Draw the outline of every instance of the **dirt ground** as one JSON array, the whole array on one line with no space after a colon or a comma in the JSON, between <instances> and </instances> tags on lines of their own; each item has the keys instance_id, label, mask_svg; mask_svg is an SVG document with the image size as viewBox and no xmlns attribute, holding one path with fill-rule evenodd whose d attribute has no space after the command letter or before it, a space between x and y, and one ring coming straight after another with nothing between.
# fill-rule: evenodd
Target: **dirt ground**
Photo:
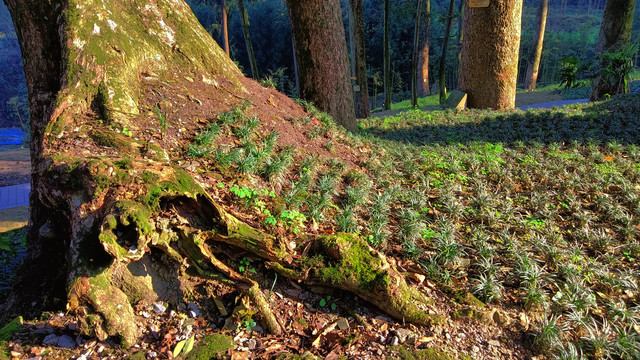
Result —
<instances>
[{"instance_id":1,"label":"dirt ground","mask_svg":"<svg viewBox=\"0 0 640 360\"><path fill-rule=\"evenodd\" d=\"M22 227L27 225L29 207L27 206L15 208L0 210L0 234L4 233L11 230Z\"/></svg>"},{"instance_id":2,"label":"dirt ground","mask_svg":"<svg viewBox=\"0 0 640 360\"><path fill-rule=\"evenodd\" d=\"M4 151L0 151L0 186L7 186L28 183L30 179L30 173L31 169L30 164L30 156L28 148L14 148Z\"/></svg>"}]
</instances>

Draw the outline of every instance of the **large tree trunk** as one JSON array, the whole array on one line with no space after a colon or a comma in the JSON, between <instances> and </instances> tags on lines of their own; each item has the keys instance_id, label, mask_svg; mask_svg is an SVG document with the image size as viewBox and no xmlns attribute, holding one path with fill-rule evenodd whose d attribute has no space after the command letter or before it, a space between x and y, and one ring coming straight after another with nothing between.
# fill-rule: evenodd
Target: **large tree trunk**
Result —
<instances>
[{"instance_id":1,"label":"large tree trunk","mask_svg":"<svg viewBox=\"0 0 640 360\"><path fill-rule=\"evenodd\" d=\"M370 106L368 88L368 81L366 63L365 30L364 25L364 9L362 0L350 0L350 13L352 14L349 25L353 38L352 45L353 49L354 75L356 79L355 81L358 91L354 91L355 109L355 113L358 118L365 118L369 117L370 111Z\"/></svg>"},{"instance_id":2,"label":"large tree trunk","mask_svg":"<svg viewBox=\"0 0 640 360\"><path fill-rule=\"evenodd\" d=\"M546 22L548 10L549 0L539 0L536 17L536 26L534 38L535 43L530 54L525 80L524 87L530 91L536 90L536 85L543 46L544 35L546 26Z\"/></svg>"},{"instance_id":3,"label":"large tree trunk","mask_svg":"<svg viewBox=\"0 0 640 360\"><path fill-rule=\"evenodd\" d=\"M449 10L448 15L445 33L443 43L442 54L440 59L439 74L439 84L440 88L439 99L440 104L443 104L445 101L447 96L446 83L446 57L448 45L453 18L455 0L450 0Z\"/></svg>"},{"instance_id":4,"label":"large tree trunk","mask_svg":"<svg viewBox=\"0 0 640 360\"><path fill-rule=\"evenodd\" d=\"M287 0L293 37L295 44L297 66L300 79L300 97L305 100L312 101L317 107L331 115L337 123L348 129L356 129L356 124L344 29L340 7L340 2L336 0L311 0L305 1Z\"/></svg>"},{"instance_id":5,"label":"large tree trunk","mask_svg":"<svg viewBox=\"0 0 640 360\"><path fill-rule=\"evenodd\" d=\"M384 79L383 83L385 95L384 108L386 110L391 110L391 95L392 91L391 72L391 54L389 32L390 0L384 0L383 18L383 43Z\"/></svg>"},{"instance_id":6,"label":"large tree trunk","mask_svg":"<svg viewBox=\"0 0 640 360\"><path fill-rule=\"evenodd\" d=\"M596 53L600 53L608 51L613 52L621 50L624 46L630 43L636 0L607 0L603 14L603 18L596 47ZM595 79L592 86L591 101L599 100L606 94L613 95L621 92L617 88L617 84L610 84L602 78L599 74Z\"/></svg>"},{"instance_id":7,"label":"large tree trunk","mask_svg":"<svg viewBox=\"0 0 640 360\"><path fill-rule=\"evenodd\" d=\"M468 94L468 106L472 108L492 108L497 110L514 108L515 102L521 28L522 6L522 0L507 0L503 1L491 1L488 7L482 8L470 8L468 2L465 4L464 17L464 33L461 63L461 71L459 88Z\"/></svg>"},{"instance_id":8,"label":"large tree trunk","mask_svg":"<svg viewBox=\"0 0 640 360\"><path fill-rule=\"evenodd\" d=\"M420 54L419 59L419 71L420 75L419 96L425 96L430 94L429 71L429 55L431 35L431 0L426 0L426 6L425 11L426 23L424 35L424 40Z\"/></svg>"},{"instance_id":9,"label":"large tree trunk","mask_svg":"<svg viewBox=\"0 0 640 360\"><path fill-rule=\"evenodd\" d=\"M246 47L250 65L251 70L252 78L258 80L259 78L259 74L257 64L250 33L250 26L249 15L244 5L244 0L237 0L237 3L241 18L243 35Z\"/></svg>"},{"instance_id":10,"label":"large tree trunk","mask_svg":"<svg viewBox=\"0 0 640 360\"><path fill-rule=\"evenodd\" d=\"M392 263L357 237L342 234L298 237L303 246L294 249L285 241L248 225L229 212L200 185L196 167L179 168L180 162L172 162L168 154L180 156L181 137L193 138L203 119L193 118L163 117L150 109L167 111L193 107L204 113L214 106L225 109L251 101L259 114L274 115L273 101L280 102L281 119L300 115L303 111L287 98L247 80L201 26L183 1L169 0L88 1L84 0L6 0L19 35L30 98L32 135L31 152L33 167L30 227L26 259L3 316L19 313L35 317L42 309L67 310L78 316L81 333L102 339L117 335L125 346L135 344L145 320L134 311L134 306L160 300L175 306L183 302L196 278L209 282L217 276L231 281L253 301L267 329L276 334L282 330L255 281L242 277L217 257L223 247L232 252L244 251L263 259L273 270L286 277L354 292L397 318L421 324L430 322L423 310L427 299L409 286ZM161 129L174 129L166 137ZM207 96L205 104L196 98Z\"/></svg>"}]
</instances>

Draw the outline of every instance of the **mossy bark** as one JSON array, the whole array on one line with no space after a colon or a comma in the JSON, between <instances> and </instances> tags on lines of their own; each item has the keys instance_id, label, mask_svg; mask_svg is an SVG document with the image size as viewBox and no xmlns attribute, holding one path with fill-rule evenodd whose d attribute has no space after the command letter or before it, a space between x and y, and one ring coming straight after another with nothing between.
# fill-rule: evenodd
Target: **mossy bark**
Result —
<instances>
[{"instance_id":1,"label":"mossy bark","mask_svg":"<svg viewBox=\"0 0 640 360\"><path fill-rule=\"evenodd\" d=\"M252 298L270 330L277 333L280 326L269 310L256 284L238 274L213 255L212 245L242 249L266 260L272 268L287 277L352 291L398 318L422 324L430 322L423 309L429 303L420 293L409 287L396 267L359 238L345 235L300 239L314 245L306 256L291 250L280 239L248 225L227 212L208 195L190 173L161 159L144 155L152 150L141 141L117 132L125 127L143 132L133 120L146 115L141 107L141 78L150 73L188 74L231 86L238 96L251 101L251 94L244 91L242 74L204 30L182 0L130 1L111 1L61 0L46 2L34 0L7 0L21 43L30 94L33 139L31 147L33 166L30 232L28 238L28 254L3 316L19 313L34 317L43 309L65 309L79 315L81 332L101 338L118 335L126 346L134 344L140 333L133 308L139 302L165 301L175 304L181 302L186 269L192 268L205 277L213 278L217 273L234 282ZM100 149L109 146L106 155L97 155L86 149Z\"/></svg>"}]
</instances>

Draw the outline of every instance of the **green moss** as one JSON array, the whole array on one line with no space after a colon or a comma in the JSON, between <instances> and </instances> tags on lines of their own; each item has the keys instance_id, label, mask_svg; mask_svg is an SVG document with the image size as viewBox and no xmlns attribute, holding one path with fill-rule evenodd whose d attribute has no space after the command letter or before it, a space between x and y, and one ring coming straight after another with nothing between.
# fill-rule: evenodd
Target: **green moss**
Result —
<instances>
[{"instance_id":1,"label":"green moss","mask_svg":"<svg viewBox=\"0 0 640 360\"><path fill-rule=\"evenodd\" d=\"M443 291L451 297L457 303L470 306L474 306L480 308L484 308L485 304L481 301L477 299L474 295L467 291L462 289L458 290L454 290L449 287L443 287Z\"/></svg>"},{"instance_id":2,"label":"green moss","mask_svg":"<svg viewBox=\"0 0 640 360\"><path fill-rule=\"evenodd\" d=\"M171 180L150 184L147 188L147 194L143 196L140 200L147 205L151 210L158 210L159 202L161 197L167 195L173 196L178 195L182 195L194 198L199 194L203 193L202 187L187 173L182 169L178 168L174 168L174 172Z\"/></svg>"},{"instance_id":3,"label":"green moss","mask_svg":"<svg viewBox=\"0 0 640 360\"><path fill-rule=\"evenodd\" d=\"M147 170L145 170L142 174L141 178L144 183L149 184L155 183L158 182L160 176L155 173Z\"/></svg>"},{"instance_id":4,"label":"green moss","mask_svg":"<svg viewBox=\"0 0 640 360\"><path fill-rule=\"evenodd\" d=\"M381 270L381 266L380 259L373 256L369 248L362 239L350 234L337 234L321 238L320 243L326 252L331 256L332 254L337 255L338 258L334 264L327 264L317 270L318 274L323 281L333 284L343 284L348 283L357 284L361 289L368 290L372 290L378 287L387 285L390 280L386 271Z\"/></svg>"},{"instance_id":5,"label":"green moss","mask_svg":"<svg viewBox=\"0 0 640 360\"><path fill-rule=\"evenodd\" d=\"M144 351L139 351L134 353L127 357L127 359L132 360L146 360L146 351L142 350Z\"/></svg>"},{"instance_id":6,"label":"green moss","mask_svg":"<svg viewBox=\"0 0 640 360\"><path fill-rule=\"evenodd\" d=\"M398 350L398 358L393 359L412 360L452 360L450 356L443 351L435 348L429 348L422 350L412 350L401 346ZM388 359L392 359L389 356Z\"/></svg>"},{"instance_id":7,"label":"green moss","mask_svg":"<svg viewBox=\"0 0 640 360\"><path fill-rule=\"evenodd\" d=\"M214 334L216 335L207 336L202 339L186 357L187 360L202 360L217 359L222 357L226 353L228 349L233 349L236 345L232 338L221 334Z\"/></svg>"},{"instance_id":8,"label":"green moss","mask_svg":"<svg viewBox=\"0 0 640 360\"><path fill-rule=\"evenodd\" d=\"M145 235L151 233L152 229L151 228L150 221L151 212L149 208L137 202L124 200L117 203L117 207L120 211L120 221L124 226L135 225L141 235Z\"/></svg>"},{"instance_id":9,"label":"green moss","mask_svg":"<svg viewBox=\"0 0 640 360\"><path fill-rule=\"evenodd\" d=\"M98 145L112 148L125 153L132 153L133 149L132 140L123 134L118 133L114 131L96 130L91 135L92 140Z\"/></svg>"},{"instance_id":10,"label":"green moss","mask_svg":"<svg viewBox=\"0 0 640 360\"><path fill-rule=\"evenodd\" d=\"M107 252L112 255L119 258L123 258L128 256L128 251L123 248L117 243L117 239L115 235L111 230L105 230L98 236L101 243Z\"/></svg>"},{"instance_id":11,"label":"green moss","mask_svg":"<svg viewBox=\"0 0 640 360\"><path fill-rule=\"evenodd\" d=\"M288 353L282 354L276 357L277 360L316 360L321 358L317 356L308 351L301 355Z\"/></svg>"},{"instance_id":12,"label":"green moss","mask_svg":"<svg viewBox=\"0 0 640 360\"><path fill-rule=\"evenodd\" d=\"M114 164L114 165L120 169L128 169L126 170L132 169L132 165L133 161L131 157L126 157L126 158L119 160L115 161Z\"/></svg>"},{"instance_id":13,"label":"green moss","mask_svg":"<svg viewBox=\"0 0 640 360\"><path fill-rule=\"evenodd\" d=\"M109 228L113 230L114 229L117 227L117 220L114 216L110 215L108 216L107 216L105 220Z\"/></svg>"},{"instance_id":14,"label":"green moss","mask_svg":"<svg viewBox=\"0 0 640 360\"><path fill-rule=\"evenodd\" d=\"M2 328L0 330L0 341L8 341L13 334L14 333L19 329L23 322L22 316L18 316Z\"/></svg>"}]
</instances>

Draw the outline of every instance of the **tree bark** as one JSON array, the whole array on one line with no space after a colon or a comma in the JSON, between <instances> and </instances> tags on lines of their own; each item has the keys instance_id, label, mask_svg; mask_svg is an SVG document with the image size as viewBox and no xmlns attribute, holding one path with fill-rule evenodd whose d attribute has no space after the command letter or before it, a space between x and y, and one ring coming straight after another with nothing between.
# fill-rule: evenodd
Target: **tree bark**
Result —
<instances>
[{"instance_id":1,"label":"tree bark","mask_svg":"<svg viewBox=\"0 0 640 360\"><path fill-rule=\"evenodd\" d=\"M250 33L250 26L249 15L244 5L244 0L237 0L238 9L239 9L241 17L243 35L246 47L250 65L251 70L252 78L258 80L259 78L259 74L257 64Z\"/></svg>"},{"instance_id":2,"label":"tree bark","mask_svg":"<svg viewBox=\"0 0 640 360\"><path fill-rule=\"evenodd\" d=\"M297 66L300 79L300 98L311 101L320 109L331 115L336 122L353 131L357 126L355 116L351 84L350 80L344 29L339 0L313 0L305 1L287 0L292 31L295 46Z\"/></svg>"},{"instance_id":3,"label":"tree bark","mask_svg":"<svg viewBox=\"0 0 640 360\"><path fill-rule=\"evenodd\" d=\"M419 92L419 96L425 96L430 94L429 71L429 55L431 35L431 0L426 0L426 5L425 12L426 22L424 40L421 50L419 60L420 66L419 64L420 81Z\"/></svg>"},{"instance_id":4,"label":"tree bark","mask_svg":"<svg viewBox=\"0 0 640 360\"><path fill-rule=\"evenodd\" d=\"M536 85L543 46L544 35L546 26L546 22L548 10L549 0L539 0L539 2L536 17L536 26L534 38L535 42L529 57L529 61L526 74L524 87L530 91L536 90Z\"/></svg>"},{"instance_id":5,"label":"tree bark","mask_svg":"<svg viewBox=\"0 0 640 360\"><path fill-rule=\"evenodd\" d=\"M230 51L228 31L228 20L226 4L226 0L219 0L219 4L221 11L221 20L222 26L223 40L224 50L228 57L229 55L230 57Z\"/></svg>"},{"instance_id":6,"label":"tree bark","mask_svg":"<svg viewBox=\"0 0 640 360\"><path fill-rule=\"evenodd\" d=\"M609 51L615 52L621 50L624 46L629 44L631 39L636 0L607 0L605 4L598 40L596 46L596 53L598 54ZM620 92L599 75L594 79L590 101L600 100L606 94L614 95Z\"/></svg>"},{"instance_id":7,"label":"tree bark","mask_svg":"<svg viewBox=\"0 0 640 360\"><path fill-rule=\"evenodd\" d=\"M446 100L447 95L446 82L446 57L448 45L453 18L455 0L450 0L449 11L448 15L446 28L444 36L442 54L440 59L439 74L439 84L440 88L439 101L442 105Z\"/></svg>"},{"instance_id":8,"label":"tree bark","mask_svg":"<svg viewBox=\"0 0 640 360\"><path fill-rule=\"evenodd\" d=\"M422 0L417 0L417 1L414 30L414 39L412 61L412 74L411 78L412 100L412 107L416 108L418 105L418 82L417 76L419 52L420 23L421 14Z\"/></svg>"},{"instance_id":9,"label":"tree bark","mask_svg":"<svg viewBox=\"0 0 640 360\"><path fill-rule=\"evenodd\" d=\"M515 100L521 28L522 6L522 0L508 0L504 1L492 1L488 7L482 8L470 8L466 2L464 13L464 33L461 62L461 72L459 88L468 94L468 106L472 108L492 108L497 110L512 109L515 105Z\"/></svg>"},{"instance_id":10,"label":"tree bark","mask_svg":"<svg viewBox=\"0 0 640 360\"><path fill-rule=\"evenodd\" d=\"M356 117L361 118L365 118L369 117L370 111L370 106L368 88L368 82L366 60L365 33L364 22L364 9L362 0L350 0L350 8L353 15L352 17L353 21L349 26L353 29L353 45L354 49L353 53L354 55L352 60L355 64L355 72L354 74L356 78L355 82L359 90L355 94L355 109Z\"/></svg>"},{"instance_id":11,"label":"tree bark","mask_svg":"<svg viewBox=\"0 0 640 360\"><path fill-rule=\"evenodd\" d=\"M391 108L391 95L392 91L391 74L391 52L390 48L389 27L390 4L389 0L384 0L383 29L383 39L384 77L384 90L385 94L384 109L389 111Z\"/></svg>"},{"instance_id":12,"label":"tree bark","mask_svg":"<svg viewBox=\"0 0 640 360\"><path fill-rule=\"evenodd\" d=\"M248 225L224 209L197 181L196 169L183 169L160 154L167 154L183 135L190 139L202 126L197 118L164 119L179 131L159 142L157 119L144 101L171 85L184 90L184 103L176 103L176 107L195 106L190 91L207 91L226 101L264 103L265 99L247 91L247 85L258 86L245 77L197 21L184 1L115 0L110 2L79 0L6 0L19 36L30 99L32 135L31 154L33 168L30 228L27 243L27 256L2 317L20 314L32 317L44 309L59 311L65 307L78 317L81 334L100 338L119 337L124 346L133 346L142 332L143 319L134 312L134 305L163 300L176 307L186 296L184 290L196 277L208 281L220 276L232 282L252 300L266 326L273 334L283 331L255 282L240 275L217 257L214 248L226 247L231 252L244 251L264 260L271 269L289 278L351 291L399 319L421 324L429 323L424 295L409 287L395 265L361 239L347 234L298 236L306 244L293 251L283 240ZM283 112L294 112L295 104L289 100ZM287 100L282 94L272 93L280 103ZM304 261L307 256L321 260L312 262Z\"/></svg>"}]
</instances>

